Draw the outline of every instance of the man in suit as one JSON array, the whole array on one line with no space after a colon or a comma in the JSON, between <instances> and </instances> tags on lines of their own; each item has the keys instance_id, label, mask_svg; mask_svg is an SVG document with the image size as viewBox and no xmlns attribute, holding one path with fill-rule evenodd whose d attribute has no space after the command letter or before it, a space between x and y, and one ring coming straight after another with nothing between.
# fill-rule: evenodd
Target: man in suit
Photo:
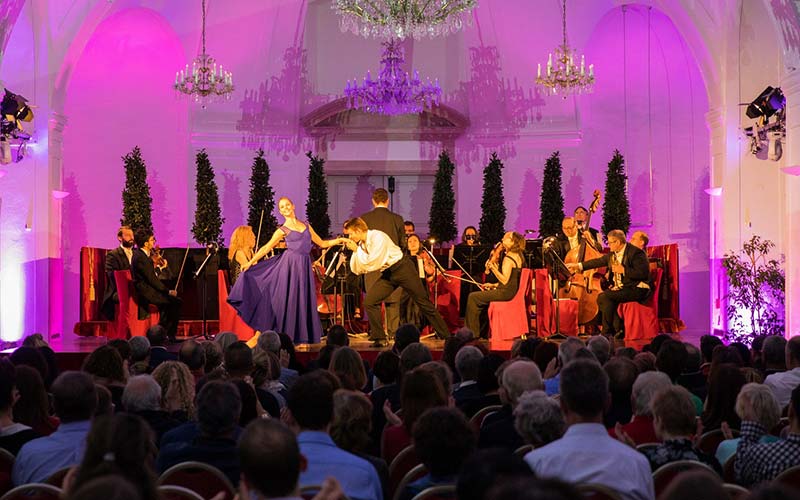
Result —
<instances>
[{"instance_id":1,"label":"man in suit","mask_svg":"<svg viewBox=\"0 0 800 500\"><path fill-rule=\"evenodd\" d=\"M405 255L407 244L403 218L399 215L388 210L389 194L384 188L377 188L372 195L372 203L374 208L360 217L367 225L369 229L380 231L388 235L394 244L400 247ZM398 288L384 300L386 320L386 331L392 334L399 328L400 309L400 303L402 295L402 290ZM380 278L380 272L376 271L365 274L365 289L368 294L373 284ZM370 340L374 342L386 342L386 333L379 334L371 331Z\"/></svg>"},{"instance_id":2,"label":"man in suit","mask_svg":"<svg viewBox=\"0 0 800 500\"><path fill-rule=\"evenodd\" d=\"M602 317L602 327L604 335L614 335L620 339L624 337L622 320L617 313L617 307L620 303L645 300L651 292L649 265L646 253L633 245L626 242L626 234L620 230L609 231L608 238L610 252L599 258L576 264L567 264L571 270L581 271L603 267L607 267L611 277L611 287L598 296L598 304Z\"/></svg>"},{"instance_id":3,"label":"man in suit","mask_svg":"<svg viewBox=\"0 0 800 500\"><path fill-rule=\"evenodd\" d=\"M115 305L119 303L118 291L117 291L114 273L116 271L130 270L133 252L134 242L134 235L132 229L128 226L120 226L117 236L120 245L116 248L107 252L105 259L105 270L107 277L106 285L101 307L101 310L106 318L113 321L115 316Z\"/></svg>"},{"instance_id":4,"label":"man in suit","mask_svg":"<svg viewBox=\"0 0 800 500\"><path fill-rule=\"evenodd\" d=\"M177 296L176 291L168 289L157 276L157 270L150 256L155 244L155 238L152 231L143 228L137 230L135 234L135 241L138 248L134 250L131 265L132 280L138 294L139 302L139 311L140 317L147 314L149 304L155 305L159 308L160 318L159 325L163 326L170 340L175 340L180 313L181 300Z\"/></svg>"},{"instance_id":5,"label":"man in suit","mask_svg":"<svg viewBox=\"0 0 800 500\"><path fill-rule=\"evenodd\" d=\"M582 206L577 206L574 212L574 218L579 231L583 235L586 240L591 241L594 247L599 250L603 247L600 241L600 234L598 230L587 226L586 222L589 214L588 210Z\"/></svg>"}]
</instances>

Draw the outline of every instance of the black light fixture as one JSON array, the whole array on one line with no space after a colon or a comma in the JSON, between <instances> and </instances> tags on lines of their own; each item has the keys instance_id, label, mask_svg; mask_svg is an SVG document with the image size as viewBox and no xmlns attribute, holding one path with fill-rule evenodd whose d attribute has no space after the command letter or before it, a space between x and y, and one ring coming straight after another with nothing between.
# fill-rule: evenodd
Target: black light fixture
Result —
<instances>
[{"instance_id":1,"label":"black light fixture","mask_svg":"<svg viewBox=\"0 0 800 500\"><path fill-rule=\"evenodd\" d=\"M769 118L777 112L785 107L786 103L786 99L779 87L775 88L768 86L760 95L747 106L746 114L749 118L756 119L763 116L765 120Z\"/></svg>"}]
</instances>

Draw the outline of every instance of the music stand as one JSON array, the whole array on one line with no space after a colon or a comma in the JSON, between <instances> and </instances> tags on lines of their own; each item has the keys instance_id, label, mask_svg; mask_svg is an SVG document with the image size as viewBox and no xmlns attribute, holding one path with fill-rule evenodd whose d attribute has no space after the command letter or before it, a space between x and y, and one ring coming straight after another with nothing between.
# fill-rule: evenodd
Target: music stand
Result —
<instances>
[{"instance_id":1,"label":"music stand","mask_svg":"<svg viewBox=\"0 0 800 500\"><path fill-rule=\"evenodd\" d=\"M543 255L543 239L526 239L525 248L523 253L526 263L526 267L533 269L539 269L544 268Z\"/></svg>"},{"instance_id":2,"label":"music stand","mask_svg":"<svg viewBox=\"0 0 800 500\"><path fill-rule=\"evenodd\" d=\"M573 273L568 268L551 244L543 247L543 257L549 257L544 259L550 279L551 287L551 301L555 301L555 321L556 323L555 332L548 336L548 340L563 340L567 338L560 330L560 300L558 296L559 284L560 281L569 281ZM550 330L553 331L552 320L552 315L550 321Z\"/></svg>"},{"instance_id":3,"label":"music stand","mask_svg":"<svg viewBox=\"0 0 800 500\"><path fill-rule=\"evenodd\" d=\"M202 304L201 308L202 322L202 337L206 340L212 340L213 337L208 333L207 316L207 283L206 268L210 260L215 256L216 256L219 248L217 244L212 242L206 245L206 255L205 259L196 270L193 277L197 282L198 279L201 289L201 298Z\"/></svg>"},{"instance_id":4,"label":"music stand","mask_svg":"<svg viewBox=\"0 0 800 500\"><path fill-rule=\"evenodd\" d=\"M321 286L321 292L332 289L334 297L333 312L333 323L336 324L338 314L341 326L346 327L345 319L346 299L347 295L355 295L355 293L347 293L346 290L350 291L359 287L351 282L354 275L350 272L346 248L342 247L336 251L325 269L325 279ZM354 331L352 319L350 322L350 329Z\"/></svg>"}]
</instances>

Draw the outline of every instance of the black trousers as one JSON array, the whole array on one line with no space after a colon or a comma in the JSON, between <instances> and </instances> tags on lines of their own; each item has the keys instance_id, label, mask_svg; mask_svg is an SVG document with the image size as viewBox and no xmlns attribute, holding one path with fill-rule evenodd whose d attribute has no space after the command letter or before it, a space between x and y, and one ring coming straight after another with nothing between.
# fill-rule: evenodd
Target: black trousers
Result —
<instances>
[{"instance_id":1,"label":"black trousers","mask_svg":"<svg viewBox=\"0 0 800 500\"><path fill-rule=\"evenodd\" d=\"M171 339L175 339L177 335L177 330L180 317L180 310L182 305L182 301L180 298L167 295L162 297L157 301L152 303L158 307L160 316L159 323L166 331L169 338Z\"/></svg>"},{"instance_id":2,"label":"black trousers","mask_svg":"<svg viewBox=\"0 0 800 500\"><path fill-rule=\"evenodd\" d=\"M427 290L423 287L417 271L410 260L403 258L395 264L382 272L378 280L371 285L366 293L365 304L365 309L369 319L370 329L370 338L374 340L381 340L386 338L386 334L383 328L381 320L381 303L399 287L405 290L435 330L437 337L444 338L449 337L450 333L443 319L430 300Z\"/></svg>"},{"instance_id":3,"label":"black trousers","mask_svg":"<svg viewBox=\"0 0 800 500\"><path fill-rule=\"evenodd\" d=\"M646 288L632 287L625 287L619 290L607 290L601 293L597 299L598 305L602 318L602 334L609 335L623 330L623 323L622 319L617 312L618 305L625 302L642 301L648 296L650 290Z\"/></svg>"},{"instance_id":4,"label":"black trousers","mask_svg":"<svg viewBox=\"0 0 800 500\"><path fill-rule=\"evenodd\" d=\"M482 338L488 338L489 334L488 308L491 302L500 301L509 301L515 297L517 290L510 287L504 287L502 286L495 289L474 292L470 293L467 302L465 321L465 326L471 330L474 334L478 335Z\"/></svg>"}]
</instances>

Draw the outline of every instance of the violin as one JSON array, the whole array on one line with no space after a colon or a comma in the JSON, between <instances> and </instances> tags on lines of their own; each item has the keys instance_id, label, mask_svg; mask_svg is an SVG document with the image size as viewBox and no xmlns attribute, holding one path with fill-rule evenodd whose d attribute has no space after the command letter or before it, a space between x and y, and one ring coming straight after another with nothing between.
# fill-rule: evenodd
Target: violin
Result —
<instances>
[{"instance_id":1,"label":"violin","mask_svg":"<svg viewBox=\"0 0 800 500\"><path fill-rule=\"evenodd\" d=\"M153 263L154 267L161 268L165 267L167 263L165 258L163 256L162 251L158 245L155 245L151 251L150 256Z\"/></svg>"},{"instance_id":2,"label":"violin","mask_svg":"<svg viewBox=\"0 0 800 500\"><path fill-rule=\"evenodd\" d=\"M491 263L498 267L503 258L505 253L505 249L501 241L496 244L492 250L489 257L486 262L485 267L485 273L488 274L491 272L490 267Z\"/></svg>"}]
</instances>

